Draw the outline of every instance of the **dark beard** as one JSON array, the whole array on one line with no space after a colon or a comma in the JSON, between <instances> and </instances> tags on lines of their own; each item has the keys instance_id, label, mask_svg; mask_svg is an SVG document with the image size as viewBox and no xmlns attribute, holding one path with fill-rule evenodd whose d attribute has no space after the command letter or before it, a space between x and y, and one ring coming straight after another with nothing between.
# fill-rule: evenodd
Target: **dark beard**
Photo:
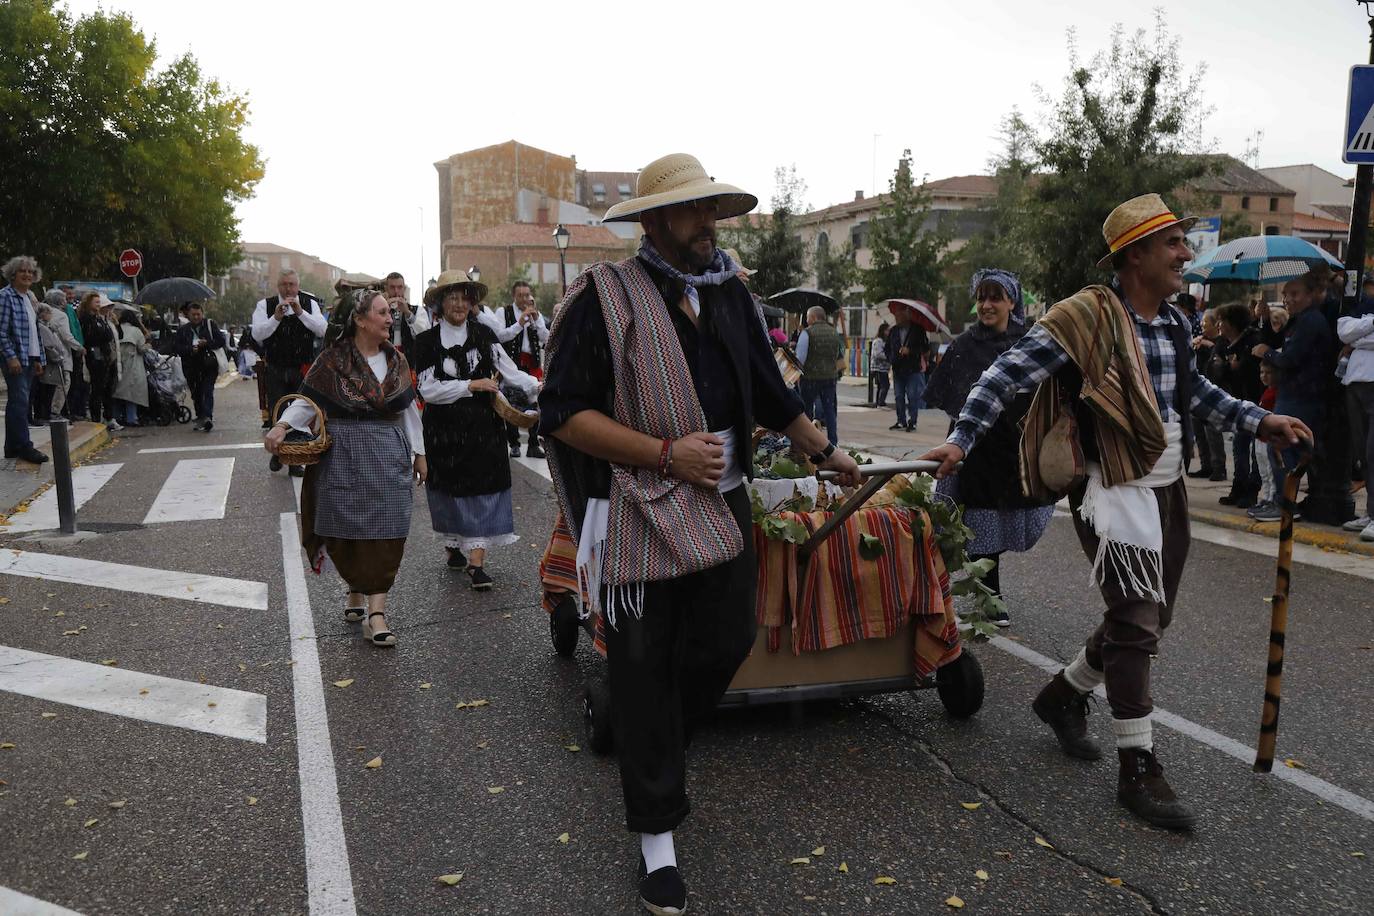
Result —
<instances>
[{"instance_id":1,"label":"dark beard","mask_svg":"<svg viewBox=\"0 0 1374 916\"><path fill-rule=\"evenodd\" d=\"M694 248L692 243L680 244L669 233L664 240L666 246L669 250L660 250L661 254L671 263L675 262L686 266L690 273L699 273L712 265L716 250L714 234L710 236L712 246L709 254L703 256Z\"/></svg>"}]
</instances>

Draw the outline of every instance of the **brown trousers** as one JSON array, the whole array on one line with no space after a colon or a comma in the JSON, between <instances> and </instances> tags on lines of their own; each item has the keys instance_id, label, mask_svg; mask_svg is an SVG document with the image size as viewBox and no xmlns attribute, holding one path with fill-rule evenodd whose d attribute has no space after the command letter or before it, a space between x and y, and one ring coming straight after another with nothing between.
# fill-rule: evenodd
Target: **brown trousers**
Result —
<instances>
[{"instance_id":1,"label":"brown trousers","mask_svg":"<svg viewBox=\"0 0 1374 916\"><path fill-rule=\"evenodd\" d=\"M1185 482L1182 478L1171 485L1153 489L1158 504L1163 536L1162 563L1165 600L1162 604L1126 591L1108 568L1100 588L1106 607L1102 621L1086 642L1086 660L1092 668L1104 672L1107 697L1114 719L1130 719L1148 716L1153 709L1150 687L1151 656L1157 653L1159 639L1172 620L1174 603L1190 546L1190 529ZM1091 562L1096 557L1099 540L1091 524L1081 519L1078 512L1085 488L1080 487L1069 494L1074 524L1083 550Z\"/></svg>"}]
</instances>

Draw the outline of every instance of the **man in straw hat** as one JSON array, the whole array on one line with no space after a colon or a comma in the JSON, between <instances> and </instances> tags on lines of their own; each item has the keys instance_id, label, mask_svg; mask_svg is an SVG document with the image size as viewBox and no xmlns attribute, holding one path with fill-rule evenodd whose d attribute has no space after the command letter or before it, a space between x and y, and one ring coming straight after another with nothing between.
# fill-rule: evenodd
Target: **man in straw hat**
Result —
<instances>
[{"instance_id":1,"label":"man in straw hat","mask_svg":"<svg viewBox=\"0 0 1374 916\"><path fill-rule=\"evenodd\" d=\"M752 547L750 501L743 481L752 471L750 442L756 423L784 433L819 466L840 472L842 483L858 483L857 465L812 426L799 400L783 384L750 294L737 275L738 265L716 245L716 220L750 212L758 202L754 196L712 179L691 155L673 154L650 163L638 176L636 197L611 207L606 221L639 221L644 233L637 256L618 263L597 263L576 279L556 316L547 348L547 376L539 403L554 485L577 548L577 566L605 620L612 712L629 830L640 834L642 861L640 896L651 913L682 913L687 895L677 868L672 833L690 810L685 790L685 750L694 726L713 710L754 642L756 563Z\"/></svg>"},{"instance_id":2,"label":"man in straw hat","mask_svg":"<svg viewBox=\"0 0 1374 916\"><path fill-rule=\"evenodd\" d=\"M1182 458L1191 435L1190 414L1218 427L1256 433L1263 439L1291 445L1312 434L1298 419L1268 413L1250 402L1232 398L1196 371L1187 319L1165 299L1183 290L1183 267L1194 256L1183 235L1195 219L1175 217L1158 194L1146 194L1123 203L1109 214L1102 229L1110 251L1097 264L1115 272L1110 285L1093 285L1054 305L1042 320L988 369L972 389L947 443L922 457L942 461L939 476L949 475L1018 392L1036 389L1021 441L1023 487L1028 495L1069 494L1076 529L1107 607L1102 621L1073 660L1037 695L1032 710L1053 729L1066 754L1093 761L1102 754L1086 730L1087 694L1105 682L1119 760L1118 802L1151 824L1172 829L1190 829L1197 815L1174 796L1152 749L1150 667L1161 634L1170 622L1190 539Z\"/></svg>"}]
</instances>

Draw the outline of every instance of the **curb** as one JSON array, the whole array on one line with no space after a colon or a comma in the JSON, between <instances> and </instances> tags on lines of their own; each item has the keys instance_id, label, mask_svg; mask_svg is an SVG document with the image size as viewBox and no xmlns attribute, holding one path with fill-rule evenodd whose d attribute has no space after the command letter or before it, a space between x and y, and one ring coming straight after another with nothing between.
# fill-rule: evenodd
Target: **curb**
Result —
<instances>
[{"instance_id":1,"label":"curb","mask_svg":"<svg viewBox=\"0 0 1374 916\"><path fill-rule=\"evenodd\" d=\"M1299 523L1294 526L1293 540L1322 550L1374 557L1374 543L1363 542L1347 533L1329 532L1303 526ZM1277 540L1279 522L1259 522L1247 517L1240 517L1229 513L1200 509L1189 509L1189 517L1194 521L1221 528L1255 534Z\"/></svg>"},{"instance_id":2,"label":"curb","mask_svg":"<svg viewBox=\"0 0 1374 916\"><path fill-rule=\"evenodd\" d=\"M32 487L26 487L28 493L10 505L3 504L15 499L13 494L0 502L0 519L6 519L13 514L22 506L53 485L53 479L50 465L40 466L29 465L21 469L17 468L10 473L33 480ZM77 443L69 450L70 459L74 467L112 442L109 431L103 424L89 424L99 427L88 436ZM4 535L4 526L0 523L0 535Z\"/></svg>"}]
</instances>

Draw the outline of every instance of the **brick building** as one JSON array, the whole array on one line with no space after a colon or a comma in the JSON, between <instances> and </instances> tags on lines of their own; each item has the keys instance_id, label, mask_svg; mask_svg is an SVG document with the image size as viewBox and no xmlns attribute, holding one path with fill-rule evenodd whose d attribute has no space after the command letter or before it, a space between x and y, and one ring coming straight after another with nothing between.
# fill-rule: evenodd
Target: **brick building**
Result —
<instances>
[{"instance_id":1,"label":"brick building","mask_svg":"<svg viewBox=\"0 0 1374 916\"><path fill-rule=\"evenodd\" d=\"M1220 214L1223 218L1241 216L1249 223L1252 235L1293 235L1295 192L1231 155L1207 156L1218 163L1221 169L1217 174L1205 176L1191 183L1188 190L1219 201L1219 206L1213 207L1210 202L1194 211L1201 215Z\"/></svg>"},{"instance_id":2,"label":"brick building","mask_svg":"<svg viewBox=\"0 0 1374 916\"><path fill-rule=\"evenodd\" d=\"M474 266L480 269L484 281L500 282L521 266L529 265L529 278L537 284L559 284L559 257L553 238L554 225L547 224L508 222L445 242L443 269L467 270ZM571 235L565 259L569 283L585 268L598 261L623 259L632 250L626 240L620 238L602 226L566 225ZM492 299L498 301L504 297L504 291L492 289Z\"/></svg>"},{"instance_id":3,"label":"brick building","mask_svg":"<svg viewBox=\"0 0 1374 916\"><path fill-rule=\"evenodd\" d=\"M322 260L314 255L271 243L250 243L241 244L242 257L239 263L230 269L228 280L265 295L275 289L277 277L282 270L293 269L302 277L313 276L322 281L332 290L333 284L346 274L343 269Z\"/></svg>"},{"instance_id":4,"label":"brick building","mask_svg":"<svg viewBox=\"0 0 1374 916\"><path fill-rule=\"evenodd\" d=\"M517 199L523 189L555 201L575 202L577 198L577 172L575 159L538 149L513 141L456 154L434 164L438 174L440 241L444 264L448 264L447 248L452 240L466 238L482 230L514 221L519 218Z\"/></svg>"}]
</instances>

